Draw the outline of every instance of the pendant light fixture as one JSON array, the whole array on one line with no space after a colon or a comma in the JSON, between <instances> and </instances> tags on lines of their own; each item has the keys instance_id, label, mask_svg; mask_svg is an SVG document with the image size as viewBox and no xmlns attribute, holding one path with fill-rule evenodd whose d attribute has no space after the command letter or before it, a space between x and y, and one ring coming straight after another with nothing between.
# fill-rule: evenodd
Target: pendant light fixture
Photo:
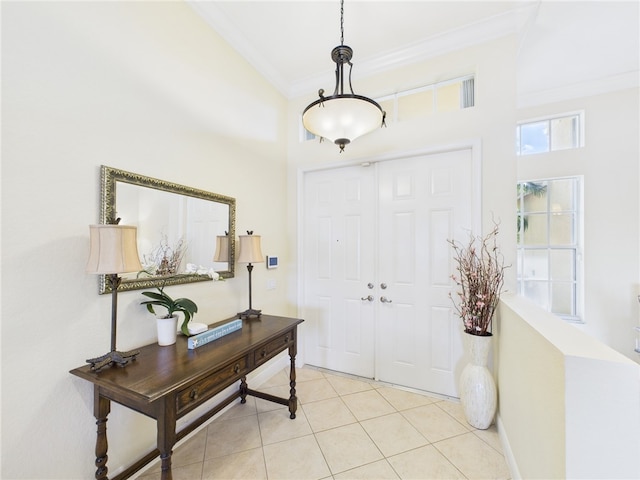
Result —
<instances>
[{"instance_id":1,"label":"pendant light fixture","mask_svg":"<svg viewBox=\"0 0 640 480\"><path fill-rule=\"evenodd\" d=\"M333 95L324 97L324 90L320 89L318 93L320 98L306 107L302 116L303 126L310 132L319 137L329 139L340 147L340 152L344 151L345 146L357 138L372 131L378 127L385 126L385 113L377 102L364 96L354 94L351 82L351 75L353 50L348 46L344 45L344 0L340 1L340 14L341 44L332 50L331 57L336 64L336 83ZM351 93L344 93L344 64L349 64L348 86Z\"/></svg>"}]
</instances>

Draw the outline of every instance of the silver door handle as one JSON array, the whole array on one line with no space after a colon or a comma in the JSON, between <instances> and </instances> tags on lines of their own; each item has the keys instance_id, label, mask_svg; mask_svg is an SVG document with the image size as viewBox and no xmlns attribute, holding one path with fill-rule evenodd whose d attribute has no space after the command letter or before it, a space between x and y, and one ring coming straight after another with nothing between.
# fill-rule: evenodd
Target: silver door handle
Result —
<instances>
[{"instance_id":1,"label":"silver door handle","mask_svg":"<svg viewBox=\"0 0 640 480\"><path fill-rule=\"evenodd\" d=\"M374 299L375 298L371 295L366 296L368 297L361 297L361 300L366 300L370 302L372 302Z\"/></svg>"},{"instance_id":2,"label":"silver door handle","mask_svg":"<svg viewBox=\"0 0 640 480\"><path fill-rule=\"evenodd\" d=\"M383 303L392 303L392 300L388 299L385 296L381 296L383 297L380 297L380 301Z\"/></svg>"}]
</instances>

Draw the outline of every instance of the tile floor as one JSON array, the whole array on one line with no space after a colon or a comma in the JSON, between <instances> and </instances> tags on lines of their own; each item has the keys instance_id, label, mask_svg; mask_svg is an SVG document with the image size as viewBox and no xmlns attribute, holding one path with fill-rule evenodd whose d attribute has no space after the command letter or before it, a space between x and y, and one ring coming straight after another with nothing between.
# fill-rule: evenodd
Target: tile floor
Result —
<instances>
[{"instance_id":1,"label":"tile floor","mask_svg":"<svg viewBox=\"0 0 640 480\"><path fill-rule=\"evenodd\" d=\"M510 474L503 455L495 426L487 430L477 430L467 424L458 403L407 391L379 383L312 368L297 368L297 392L299 403L296 419L290 420L286 407L249 396L245 405L237 403L175 449L173 459L173 480L246 479L319 479L510 479ZM260 386L259 390L288 398L288 369L280 372ZM159 462L137 476L138 480L160 479Z\"/></svg>"}]
</instances>

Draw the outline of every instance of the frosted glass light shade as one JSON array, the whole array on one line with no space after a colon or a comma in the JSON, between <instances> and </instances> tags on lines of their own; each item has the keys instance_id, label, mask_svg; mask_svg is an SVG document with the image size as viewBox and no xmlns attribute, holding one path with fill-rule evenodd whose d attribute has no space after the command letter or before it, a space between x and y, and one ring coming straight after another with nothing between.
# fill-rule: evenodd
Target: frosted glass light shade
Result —
<instances>
[{"instance_id":1,"label":"frosted glass light shade","mask_svg":"<svg viewBox=\"0 0 640 480\"><path fill-rule=\"evenodd\" d=\"M261 251L261 236L257 235L241 235L239 238L239 250L238 263L259 263L265 261Z\"/></svg>"},{"instance_id":2,"label":"frosted glass light shade","mask_svg":"<svg viewBox=\"0 0 640 480\"><path fill-rule=\"evenodd\" d=\"M216 236L216 248L213 259L216 262L229 262L229 235L223 236Z\"/></svg>"},{"instance_id":3,"label":"frosted glass light shade","mask_svg":"<svg viewBox=\"0 0 640 480\"><path fill-rule=\"evenodd\" d=\"M89 259L86 266L86 272L94 274L109 274L135 272L142 270L137 248L137 228L133 226L121 225L90 225L90 250Z\"/></svg>"},{"instance_id":4,"label":"frosted glass light shade","mask_svg":"<svg viewBox=\"0 0 640 480\"><path fill-rule=\"evenodd\" d=\"M327 97L322 100L318 100L307 107L302 116L303 124L306 129L317 136L325 138L339 145L345 145L366 134L380 127L383 121L383 112L381 108L375 101L359 95L336 95L331 97Z\"/></svg>"}]
</instances>

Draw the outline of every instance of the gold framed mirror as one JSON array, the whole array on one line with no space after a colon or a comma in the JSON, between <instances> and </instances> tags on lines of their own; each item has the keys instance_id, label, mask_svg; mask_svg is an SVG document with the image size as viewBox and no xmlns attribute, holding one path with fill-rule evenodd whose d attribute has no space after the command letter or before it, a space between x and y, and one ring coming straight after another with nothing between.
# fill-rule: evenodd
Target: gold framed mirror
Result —
<instances>
[{"instance_id":1,"label":"gold framed mirror","mask_svg":"<svg viewBox=\"0 0 640 480\"><path fill-rule=\"evenodd\" d=\"M165 285L172 285L212 280L210 272L215 271L223 278L234 277L235 251L235 216L236 202L234 198L102 165L101 170L101 195L100 224L116 223L118 217L122 225L135 225L138 230L138 250L144 271L123 275L118 291L153 288ZM216 237L228 235L228 262L214 262L214 252L216 248ZM102 274L99 280L99 293L111 293L111 287Z\"/></svg>"}]
</instances>

